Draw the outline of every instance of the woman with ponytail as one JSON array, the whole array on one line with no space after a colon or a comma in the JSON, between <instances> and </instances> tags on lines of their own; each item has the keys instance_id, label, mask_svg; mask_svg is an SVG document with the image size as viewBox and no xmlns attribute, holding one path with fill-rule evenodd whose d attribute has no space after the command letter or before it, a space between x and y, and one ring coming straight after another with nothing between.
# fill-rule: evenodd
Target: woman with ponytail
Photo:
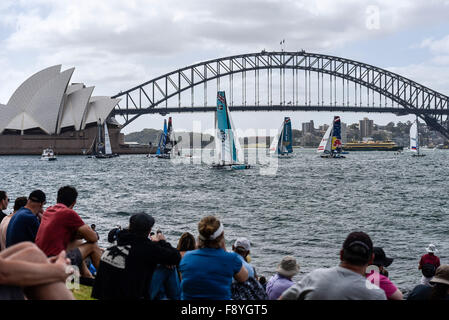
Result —
<instances>
[{"instance_id":1,"label":"woman with ponytail","mask_svg":"<svg viewBox=\"0 0 449 320\"><path fill-rule=\"evenodd\" d=\"M194 300L198 299L211 300L231 300L231 286L233 277L237 281L242 282L246 281L248 277L248 273L237 254L233 252L226 252L224 236L224 228L220 221L214 216L208 216L201 219L198 225L199 236L198 239L198 249L186 252L180 264L179 268L182 275L181 290L181 299L186 300Z\"/></svg>"}]
</instances>

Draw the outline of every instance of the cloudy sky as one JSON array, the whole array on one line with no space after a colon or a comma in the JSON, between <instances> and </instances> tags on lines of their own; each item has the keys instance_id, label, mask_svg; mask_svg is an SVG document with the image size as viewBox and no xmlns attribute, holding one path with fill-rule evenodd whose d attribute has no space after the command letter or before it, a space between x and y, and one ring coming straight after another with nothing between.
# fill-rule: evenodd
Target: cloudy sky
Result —
<instances>
[{"instance_id":1,"label":"cloudy sky","mask_svg":"<svg viewBox=\"0 0 449 320\"><path fill-rule=\"evenodd\" d=\"M374 0L370 1L348 0L129 0L1 0L0 5L0 69L0 103L5 104L16 88L32 74L48 66L62 64L64 70L72 67L76 68L71 81L95 86L94 95L113 95L163 74L198 62L236 54L280 50L279 41L285 39L285 51L306 51L340 56L364 62L396 72L445 94L449 93L449 0ZM238 128L278 128L284 115L278 112L264 113L246 113L234 113L233 119ZM173 114L175 127L191 129L193 120L200 120L203 127L212 126L213 114ZM288 114L292 119L294 127L300 127L301 122L312 120L317 124L329 123L333 113L296 112ZM381 125L391 121L405 121L412 118L370 114L368 115L343 113L341 117L344 122L351 123L367 115ZM123 132L138 131L146 127L161 128L161 116L149 115L139 118Z\"/></svg>"}]
</instances>

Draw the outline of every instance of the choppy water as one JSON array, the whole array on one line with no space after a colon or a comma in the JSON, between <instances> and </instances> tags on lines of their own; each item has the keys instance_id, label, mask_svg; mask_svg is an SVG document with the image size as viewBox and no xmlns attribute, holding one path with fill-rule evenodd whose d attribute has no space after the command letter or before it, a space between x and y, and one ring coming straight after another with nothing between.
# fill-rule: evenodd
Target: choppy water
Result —
<instances>
[{"instance_id":1,"label":"choppy water","mask_svg":"<svg viewBox=\"0 0 449 320\"><path fill-rule=\"evenodd\" d=\"M58 187L69 184L75 186L79 192L79 199L75 208L87 224L95 223L101 237L100 244L107 247L107 232L117 224L127 226L130 215L142 211L152 214L156 219L155 229L160 228L174 247L183 231L188 231L197 236L197 224L203 216L211 214L218 215L224 224L228 250L237 236L246 236L252 243L252 263L260 275L271 276L284 255L295 255L302 268L296 280L315 268L333 266L339 264L339 251L347 234L352 231L361 230L368 233L376 246L382 246L388 255L395 259L389 270L391 279L404 291L408 291L419 282L421 275L417 268L420 256L425 253L425 247L431 242L437 245L442 263L449 263L448 176L449 152L441 150L425 151L427 157L413 158L407 153L396 155L391 152L353 152L344 159L320 159L312 149L296 149L294 158L281 160L276 176L261 176L258 169L229 172L211 170L205 165L174 165L169 161L147 158L143 155L132 155L106 160L89 159L81 156L59 156L57 162L40 162L38 156L16 156L0 157L0 169L2 173L0 188L6 190L11 199L27 194L38 187L47 193L47 204L54 204Z\"/></svg>"}]
</instances>

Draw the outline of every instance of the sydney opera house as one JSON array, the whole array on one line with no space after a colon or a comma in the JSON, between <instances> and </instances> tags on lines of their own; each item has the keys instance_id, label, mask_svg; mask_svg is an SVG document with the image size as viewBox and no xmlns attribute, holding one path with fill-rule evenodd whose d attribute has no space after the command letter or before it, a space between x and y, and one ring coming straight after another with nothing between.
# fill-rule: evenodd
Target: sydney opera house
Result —
<instances>
[{"instance_id":1,"label":"sydney opera house","mask_svg":"<svg viewBox=\"0 0 449 320\"><path fill-rule=\"evenodd\" d=\"M124 136L120 131L120 125L112 118L107 117L120 100L102 96L91 96L95 87L87 87L82 83L69 83L75 68L72 68L61 72L61 65L56 65L45 69L33 75L20 85L13 94L6 105L0 104L0 154L41 154L43 149L50 147L54 149L56 154L87 154L91 149L97 133L97 124L107 122L113 153L133 153L124 143Z\"/></svg>"}]
</instances>

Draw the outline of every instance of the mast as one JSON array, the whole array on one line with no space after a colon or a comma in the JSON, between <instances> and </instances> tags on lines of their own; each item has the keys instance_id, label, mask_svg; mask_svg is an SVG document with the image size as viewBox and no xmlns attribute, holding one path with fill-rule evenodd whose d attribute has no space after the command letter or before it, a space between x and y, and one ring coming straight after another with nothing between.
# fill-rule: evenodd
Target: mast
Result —
<instances>
[{"instance_id":1,"label":"mast","mask_svg":"<svg viewBox=\"0 0 449 320\"><path fill-rule=\"evenodd\" d=\"M416 143L417 155L420 155L420 150L419 152L420 147L419 136L419 127L418 116L416 116Z\"/></svg>"}]
</instances>

